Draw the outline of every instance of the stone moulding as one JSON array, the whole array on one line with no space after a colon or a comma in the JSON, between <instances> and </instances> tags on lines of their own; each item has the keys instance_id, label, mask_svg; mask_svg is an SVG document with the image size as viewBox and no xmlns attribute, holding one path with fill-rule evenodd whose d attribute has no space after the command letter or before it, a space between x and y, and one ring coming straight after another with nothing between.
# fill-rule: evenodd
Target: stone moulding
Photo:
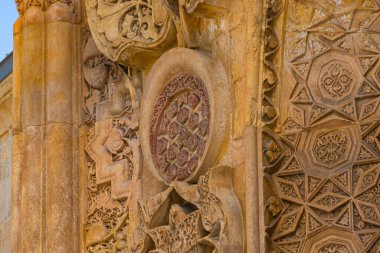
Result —
<instances>
[{"instance_id":1,"label":"stone moulding","mask_svg":"<svg viewBox=\"0 0 380 253\"><path fill-rule=\"evenodd\" d=\"M149 169L159 180L169 182L168 178L164 176L164 173L158 169L156 164L152 155L152 141L151 130L153 117L157 116L155 110L156 100L167 86L168 82L174 77L181 73L190 73L198 77L203 83L208 93L209 101L209 124L208 135L205 141L204 154L199 156L198 166L183 180L187 182L196 182L199 176L209 168L216 164L223 154L223 148L228 138L231 121L230 118L232 106L230 101L231 93L228 83L226 74L219 61L215 59L203 52L180 48L176 48L169 51L162 56L154 65L147 78L142 99L141 115L140 120L141 137L142 151L146 164ZM180 147L186 144L181 144L180 139L176 139L177 143L172 143ZM181 122L180 114L176 117ZM166 107L164 111L169 109Z\"/></svg>"}]
</instances>

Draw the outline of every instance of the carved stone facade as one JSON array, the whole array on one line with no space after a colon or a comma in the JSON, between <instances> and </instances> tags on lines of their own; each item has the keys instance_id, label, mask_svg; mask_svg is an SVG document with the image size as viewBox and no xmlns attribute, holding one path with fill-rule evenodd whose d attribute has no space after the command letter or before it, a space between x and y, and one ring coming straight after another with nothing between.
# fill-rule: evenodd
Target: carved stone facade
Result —
<instances>
[{"instance_id":1,"label":"carved stone facade","mask_svg":"<svg viewBox=\"0 0 380 253\"><path fill-rule=\"evenodd\" d=\"M235 236L229 231L238 231L243 229L240 205L234 192L232 179L233 169L227 166L217 166L216 160L221 151L222 143L226 140L230 121L227 112L231 110L231 95L227 83L226 75L220 63L219 64L207 54L187 49L173 49L161 56L150 71L145 84L142 83L142 71L127 67L122 67L107 59L97 49L89 33L85 32L83 48L83 66L85 93L86 150L85 161L88 170L87 183L87 207L84 227L86 252L211 252L215 250L219 252L243 251L243 239ZM216 108L212 105L225 103L225 108ZM143 189L145 185L153 185L152 189Z\"/></svg>"},{"instance_id":2,"label":"carved stone facade","mask_svg":"<svg viewBox=\"0 0 380 253\"><path fill-rule=\"evenodd\" d=\"M380 250L380 0L375 0L238 0L34 0L16 1L21 16L15 25L15 52L13 100L13 187L12 242L13 252L160 253L275 253L376 253Z\"/></svg>"}]
</instances>

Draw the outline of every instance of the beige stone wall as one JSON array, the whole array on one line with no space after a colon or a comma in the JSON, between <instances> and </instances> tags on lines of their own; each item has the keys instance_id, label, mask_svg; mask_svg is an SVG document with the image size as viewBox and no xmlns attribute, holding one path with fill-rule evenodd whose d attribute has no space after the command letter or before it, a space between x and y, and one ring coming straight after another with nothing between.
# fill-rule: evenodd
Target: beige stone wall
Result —
<instances>
[{"instance_id":1,"label":"beige stone wall","mask_svg":"<svg viewBox=\"0 0 380 253\"><path fill-rule=\"evenodd\" d=\"M11 97L12 75L10 75L0 83L0 253L7 253L11 252L11 188L12 184L11 177L11 128Z\"/></svg>"}]
</instances>

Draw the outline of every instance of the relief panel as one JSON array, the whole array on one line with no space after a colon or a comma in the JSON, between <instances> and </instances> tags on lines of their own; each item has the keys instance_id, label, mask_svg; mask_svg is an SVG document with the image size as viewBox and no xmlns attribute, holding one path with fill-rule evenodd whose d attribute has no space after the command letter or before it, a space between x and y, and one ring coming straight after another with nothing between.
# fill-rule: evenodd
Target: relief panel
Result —
<instances>
[{"instance_id":1,"label":"relief panel","mask_svg":"<svg viewBox=\"0 0 380 253\"><path fill-rule=\"evenodd\" d=\"M276 57L271 57L267 65L279 81L270 92L264 99L262 108L269 105L275 113L272 121L266 121L269 109L263 110L263 121L268 122L263 132L263 158L265 178L264 183L264 198L266 202L266 216L265 224L267 233L266 250L276 252L365 252L378 252L380 248L380 210L378 190L380 186L380 154L379 143L380 115L379 104L380 94L379 63L380 43L380 2L372 0L328 1L300 1L291 0L277 3L281 7L275 16L266 23L274 35L284 28L284 34L277 37Z\"/></svg>"},{"instance_id":2,"label":"relief panel","mask_svg":"<svg viewBox=\"0 0 380 253\"><path fill-rule=\"evenodd\" d=\"M130 252L126 244L129 239L127 237L128 227L126 223L129 217L129 209L137 206L136 199L131 196L138 195L141 153L138 135L138 121L140 88L138 82L137 73L130 69L126 71L106 58L97 48L88 30L85 28L83 47L83 71L85 95L84 100L84 113L86 130L85 161L87 169L87 206L84 224L85 236L85 252L113 252L117 249L121 252Z\"/></svg>"},{"instance_id":3,"label":"relief panel","mask_svg":"<svg viewBox=\"0 0 380 253\"><path fill-rule=\"evenodd\" d=\"M172 49L161 56L153 66L144 82L144 92L142 93L141 77L140 72L131 68L122 67L107 59L97 48L90 34L87 34L84 42L83 55L83 71L85 90L84 105L86 128L86 161L88 174L87 183L87 204L84 227L85 237L85 251L89 253L121 252L182 253L243 252L243 237L237 235L243 228L242 212L233 188L233 177L234 171L231 167L219 165L225 144L228 140L231 127L231 96L226 74L220 62L205 52L181 48ZM142 182L152 186L147 192L143 192Z\"/></svg>"}]
</instances>

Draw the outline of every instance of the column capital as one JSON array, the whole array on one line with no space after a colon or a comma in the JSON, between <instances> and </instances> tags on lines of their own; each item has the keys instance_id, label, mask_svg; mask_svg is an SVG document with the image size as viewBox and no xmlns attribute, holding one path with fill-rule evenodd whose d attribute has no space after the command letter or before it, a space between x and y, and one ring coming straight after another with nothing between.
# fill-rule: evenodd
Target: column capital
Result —
<instances>
[{"instance_id":1,"label":"column capital","mask_svg":"<svg viewBox=\"0 0 380 253\"><path fill-rule=\"evenodd\" d=\"M19 15L19 19L17 23L22 23L22 26L25 26L33 24L41 24L45 23L61 21L61 22L78 23L81 19L81 2L78 0L15 0L16 5Z\"/></svg>"}]
</instances>

